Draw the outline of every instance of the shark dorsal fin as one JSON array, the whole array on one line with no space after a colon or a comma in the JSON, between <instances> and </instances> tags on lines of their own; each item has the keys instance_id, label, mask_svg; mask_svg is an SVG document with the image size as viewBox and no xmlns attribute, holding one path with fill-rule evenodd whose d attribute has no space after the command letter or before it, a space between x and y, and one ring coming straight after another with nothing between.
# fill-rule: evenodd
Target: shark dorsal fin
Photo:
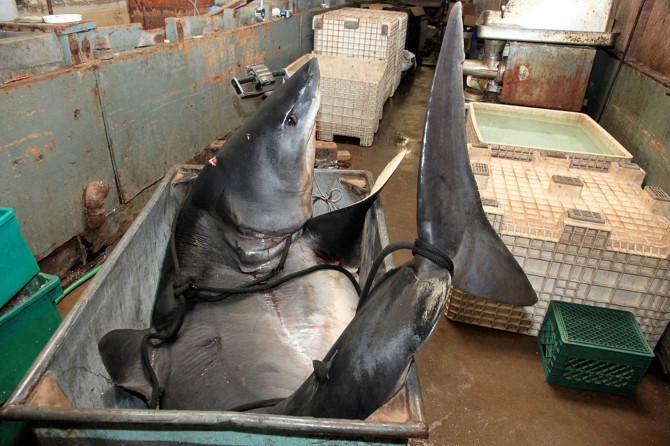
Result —
<instances>
[{"instance_id":1,"label":"shark dorsal fin","mask_svg":"<svg viewBox=\"0 0 670 446\"><path fill-rule=\"evenodd\" d=\"M326 382L330 377L330 371L333 365L335 359L337 355L338 351L336 350L331 357L327 360L322 361L318 360L313 360L314 373L318 382L322 384Z\"/></svg>"}]
</instances>

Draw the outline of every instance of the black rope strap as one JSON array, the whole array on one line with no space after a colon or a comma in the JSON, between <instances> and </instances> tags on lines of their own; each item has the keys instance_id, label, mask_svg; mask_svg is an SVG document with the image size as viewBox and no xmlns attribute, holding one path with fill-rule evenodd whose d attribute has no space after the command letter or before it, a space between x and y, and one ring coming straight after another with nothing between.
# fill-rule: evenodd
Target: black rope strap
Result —
<instances>
[{"instance_id":1,"label":"black rope strap","mask_svg":"<svg viewBox=\"0 0 670 446\"><path fill-rule=\"evenodd\" d=\"M178 305L174 324L168 329L146 334L141 341L141 358L143 366L148 371L151 388L151 395L148 402L149 408L156 409L163 391L160 387L159 381L150 359L149 348L151 339L169 343L176 338L183 324L186 313L186 297L196 296L203 301L214 302L222 300L232 295L263 292L320 270L333 270L343 273L351 282L359 296L359 308L368 297L378 270L385 258L390 254L401 249L411 249L413 254L424 257L442 268L446 268L453 277L454 269L453 263L450 258L428 242L418 239L414 243L404 242L396 243L385 247L373 262L364 287L362 291L353 274L340 265L319 264L306 269L289 274L275 280L271 280L283 270L288 256L293 234L287 236L278 266L265 275L234 288L212 287L196 283L194 278L182 275L176 248L176 230L177 222L183 206L182 204L172 224L169 245L174 268L173 293ZM275 405L281 401L276 399L247 403L231 410L244 411ZM214 296L202 293L215 293Z\"/></svg>"},{"instance_id":2,"label":"black rope strap","mask_svg":"<svg viewBox=\"0 0 670 446\"><path fill-rule=\"evenodd\" d=\"M211 287L204 285L193 284L192 287L196 292L201 291L219 293L213 296L208 296L198 293L198 298L210 302L220 301L231 295L238 294L248 294L266 291L293 280L321 270L334 270L343 273L349 279L356 290L357 294L360 294L360 287L354 275L345 268L339 265L320 264L287 275L276 280L262 284L250 287L232 288Z\"/></svg>"},{"instance_id":3,"label":"black rope strap","mask_svg":"<svg viewBox=\"0 0 670 446\"><path fill-rule=\"evenodd\" d=\"M393 252L403 249L410 249L414 255L418 255L427 259L434 263L441 268L447 269L452 277L454 273L454 266L452 260L440 250L433 245L421 239L416 239L414 243L406 242L399 242L386 246L378 256L374 260L367 277L365 285L359 299L359 309L367 299L378 270L385 258Z\"/></svg>"},{"instance_id":4,"label":"black rope strap","mask_svg":"<svg viewBox=\"0 0 670 446\"><path fill-rule=\"evenodd\" d=\"M448 270L452 277L454 273L454 265L452 259L433 245L419 238L415 240L412 250L412 254L421 256L434 263L441 268Z\"/></svg>"}]
</instances>

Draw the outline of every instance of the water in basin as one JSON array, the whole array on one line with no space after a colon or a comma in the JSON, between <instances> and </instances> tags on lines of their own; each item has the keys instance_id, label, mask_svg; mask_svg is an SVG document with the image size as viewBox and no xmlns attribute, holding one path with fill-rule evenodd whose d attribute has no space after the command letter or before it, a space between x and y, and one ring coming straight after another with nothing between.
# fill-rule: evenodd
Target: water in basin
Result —
<instances>
[{"instance_id":1,"label":"water in basin","mask_svg":"<svg viewBox=\"0 0 670 446\"><path fill-rule=\"evenodd\" d=\"M477 109L476 114L477 125L482 139L487 142L515 146L523 146L574 152L613 155L619 155L585 131L578 123L564 122L542 116L532 116L506 113L496 110L487 110Z\"/></svg>"}]
</instances>

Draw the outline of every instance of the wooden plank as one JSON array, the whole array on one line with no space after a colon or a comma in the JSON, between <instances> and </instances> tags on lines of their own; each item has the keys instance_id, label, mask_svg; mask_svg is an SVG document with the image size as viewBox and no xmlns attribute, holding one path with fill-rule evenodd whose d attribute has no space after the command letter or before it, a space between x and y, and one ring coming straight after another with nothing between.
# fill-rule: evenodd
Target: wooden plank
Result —
<instances>
[{"instance_id":1,"label":"wooden plank","mask_svg":"<svg viewBox=\"0 0 670 446\"><path fill-rule=\"evenodd\" d=\"M648 67L652 70L657 72L662 76L670 76L670 0L659 0L645 3L640 20L636 29L635 29L629 52L625 58L634 60Z\"/></svg>"},{"instance_id":2,"label":"wooden plank","mask_svg":"<svg viewBox=\"0 0 670 446\"><path fill-rule=\"evenodd\" d=\"M621 33L616 40L614 48L620 54L624 54L631 39L638 14L644 0L627 0L625 1L619 1L615 13L614 27L613 31Z\"/></svg>"}]
</instances>

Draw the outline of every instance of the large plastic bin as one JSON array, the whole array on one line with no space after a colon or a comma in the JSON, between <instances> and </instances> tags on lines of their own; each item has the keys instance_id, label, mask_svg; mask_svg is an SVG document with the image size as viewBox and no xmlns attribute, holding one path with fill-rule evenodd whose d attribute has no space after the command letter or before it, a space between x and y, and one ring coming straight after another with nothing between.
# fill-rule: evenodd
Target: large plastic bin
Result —
<instances>
[{"instance_id":1,"label":"large plastic bin","mask_svg":"<svg viewBox=\"0 0 670 446\"><path fill-rule=\"evenodd\" d=\"M5 401L28 369L61 322L61 318L54 301L62 294L60 279L56 276L41 273L36 276L0 310L0 404Z\"/></svg>"},{"instance_id":2,"label":"large plastic bin","mask_svg":"<svg viewBox=\"0 0 670 446\"><path fill-rule=\"evenodd\" d=\"M395 397L366 420L335 420L220 411L141 410L135 398L112 385L99 355L96 342L109 330L120 327L143 328L149 326L149 320L172 222L198 168L183 166L171 170L91 283L88 297L75 307L0 412L3 417L29 420L42 444L173 444L313 444L333 440L336 444L389 443L404 443L408 437L426 437L427 430L416 372L412 365L405 385ZM378 202L368 214L362 242L360 277L365 280L373 259L388 243L383 214ZM359 171L317 171L315 175L315 194L323 195L336 186L343 194L339 206L358 200L356 189L341 181L346 178L364 179L371 185L371 174ZM393 267L389 256L379 273ZM321 212L328 206L319 204L314 213Z\"/></svg>"},{"instance_id":3,"label":"large plastic bin","mask_svg":"<svg viewBox=\"0 0 670 446\"><path fill-rule=\"evenodd\" d=\"M360 146L371 146L382 116L384 103L387 98L385 84L390 67L388 61L361 59L357 58L309 53L301 57L285 68L292 74L313 57L319 60L321 104L316 120L317 139L331 141L335 135L355 137L360 138Z\"/></svg>"},{"instance_id":4,"label":"large plastic bin","mask_svg":"<svg viewBox=\"0 0 670 446\"><path fill-rule=\"evenodd\" d=\"M467 116L466 129L468 143L489 147L493 156L530 161L534 157L545 155L570 159L570 167L585 168L607 172L612 163L619 163L632 160L632 155L614 138L589 116L581 113L501 104L471 102Z\"/></svg>"},{"instance_id":5,"label":"large plastic bin","mask_svg":"<svg viewBox=\"0 0 670 446\"><path fill-rule=\"evenodd\" d=\"M538 296L538 302L535 306L518 307L486 300L454 290L447 303L447 318L454 320L537 336L550 302L556 300L623 310L633 313L647 340L653 349L670 320L670 198L660 188L640 186L645 173L634 164L611 162L607 172L573 167L570 159L533 155L532 161L505 159L492 155L491 150L470 146L470 156L485 211L494 228L526 273Z\"/></svg>"},{"instance_id":6,"label":"large plastic bin","mask_svg":"<svg viewBox=\"0 0 670 446\"><path fill-rule=\"evenodd\" d=\"M19 223L12 208L0 207L0 307L9 300L31 280L39 271L38 265L31 251L19 230Z\"/></svg>"},{"instance_id":7,"label":"large plastic bin","mask_svg":"<svg viewBox=\"0 0 670 446\"><path fill-rule=\"evenodd\" d=\"M0 404L4 403L62 321L60 315L54 302L62 293L59 277L46 274L39 273L0 310ZM23 444L29 440L29 430L27 424L22 422L0 421L0 444Z\"/></svg>"}]
</instances>

